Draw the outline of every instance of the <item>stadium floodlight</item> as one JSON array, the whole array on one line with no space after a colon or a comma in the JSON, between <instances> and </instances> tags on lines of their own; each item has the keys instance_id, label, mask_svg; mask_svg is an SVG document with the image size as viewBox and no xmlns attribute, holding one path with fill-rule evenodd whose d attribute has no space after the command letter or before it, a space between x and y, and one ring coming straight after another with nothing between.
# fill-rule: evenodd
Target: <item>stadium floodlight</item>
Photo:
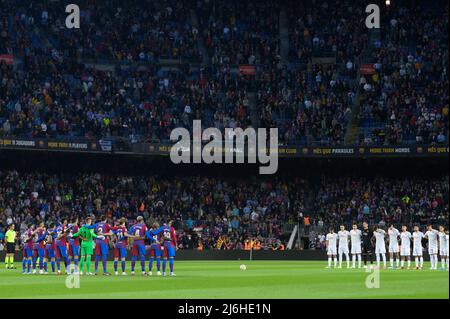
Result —
<instances>
[{"instance_id":1,"label":"stadium floodlight","mask_svg":"<svg viewBox=\"0 0 450 319\"><path fill-rule=\"evenodd\" d=\"M390 0L386 0L385 2L386 6L390 6Z\"/></svg>"}]
</instances>

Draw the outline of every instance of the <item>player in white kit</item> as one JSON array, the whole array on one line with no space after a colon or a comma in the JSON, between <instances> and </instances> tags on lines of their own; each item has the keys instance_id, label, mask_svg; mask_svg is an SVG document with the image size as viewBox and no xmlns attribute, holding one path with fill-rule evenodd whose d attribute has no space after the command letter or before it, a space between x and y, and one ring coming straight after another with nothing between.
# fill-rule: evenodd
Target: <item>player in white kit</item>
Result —
<instances>
[{"instance_id":1,"label":"player in white kit","mask_svg":"<svg viewBox=\"0 0 450 319\"><path fill-rule=\"evenodd\" d=\"M408 226L404 225L402 227L402 231L400 235L401 245L400 249L401 263L401 269L404 269L405 259L407 259L408 265L408 269L410 269L411 263L411 240L412 236L410 232L408 230L407 232L407 227Z\"/></svg>"},{"instance_id":2,"label":"player in white kit","mask_svg":"<svg viewBox=\"0 0 450 319\"><path fill-rule=\"evenodd\" d=\"M333 228L329 227L329 232L326 237L326 241L328 260L328 264L326 268L331 268L331 263L333 257L334 264L334 268L338 267L337 266L337 240L338 238L336 232L335 234Z\"/></svg>"},{"instance_id":3,"label":"player in white kit","mask_svg":"<svg viewBox=\"0 0 450 319\"><path fill-rule=\"evenodd\" d=\"M445 232L446 236L446 240L447 248L446 246L447 252L449 254L450 254L449 245L449 230L447 227ZM450 256L448 255L447 256L447 271L449 271L449 265L450 267L449 262Z\"/></svg>"},{"instance_id":4,"label":"player in white kit","mask_svg":"<svg viewBox=\"0 0 450 319\"><path fill-rule=\"evenodd\" d=\"M380 255L381 255L383 262L383 268L386 269L386 247L385 242L386 232L382 229L377 226L374 226L374 232L373 232L375 239L375 251L377 266L379 269L381 260Z\"/></svg>"},{"instance_id":5,"label":"player in white kit","mask_svg":"<svg viewBox=\"0 0 450 319\"><path fill-rule=\"evenodd\" d=\"M446 229L445 226L441 225L439 227L439 254L441 258L441 270L443 270L447 269L448 272L449 262L449 258L448 245L449 247L448 238L448 234Z\"/></svg>"},{"instance_id":6,"label":"player in white kit","mask_svg":"<svg viewBox=\"0 0 450 319\"><path fill-rule=\"evenodd\" d=\"M437 253L438 255L438 231L432 228L431 224L427 225L427 231L424 236L424 238L428 239L428 251L430 256L431 270L437 270L438 262L438 258Z\"/></svg>"},{"instance_id":7,"label":"player in white kit","mask_svg":"<svg viewBox=\"0 0 450 319\"><path fill-rule=\"evenodd\" d=\"M351 244L352 264L352 268L355 268L356 260L357 257L358 259L358 268L361 268L362 264L361 247L361 238L362 234L361 230L358 229L356 224L352 224L352 229L350 232Z\"/></svg>"},{"instance_id":8,"label":"player in white kit","mask_svg":"<svg viewBox=\"0 0 450 319\"><path fill-rule=\"evenodd\" d=\"M398 237L401 233L392 225L394 224L390 224L388 229L389 243L390 266L390 270L394 268L394 256L396 260L396 268L399 268L400 263L399 252Z\"/></svg>"},{"instance_id":9,"label":"player in white kit","mask_svg":"<svg viewBox=\"0 0 450 319\"><path fill-rule=\"evenodd\" d=\"M350 267L349 252L349 238L350 234L351 233L346 230L344 225L340 225L340 231L338 232L339 244L338 252L339 256L339 268L342 268L342 262L343 254L345 254L348 269Z\"/></svg>"},{"instance_id":10,"label":"player in white kit","mask_svg":"<svg viewBox=\"0 0 450 319\"><path fill-rule=\"evenodd\" d=\"M415 259L415 269L423 269L423 251L422 240L424 236L424 234L420 231L418 225L414 226L414 230L412 235L413 237L413 256Z\"/></svg>"}]
</instances>

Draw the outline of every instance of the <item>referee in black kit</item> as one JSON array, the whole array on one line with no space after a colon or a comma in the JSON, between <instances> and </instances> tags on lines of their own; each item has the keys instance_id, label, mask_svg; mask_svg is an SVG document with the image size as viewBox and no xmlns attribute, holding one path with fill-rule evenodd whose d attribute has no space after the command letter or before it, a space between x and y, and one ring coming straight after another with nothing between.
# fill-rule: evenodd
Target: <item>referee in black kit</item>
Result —
<instances>
[{"instance_id":1,"label":"referee in black kit","mask_svg":"<svg viewBox=\"0 0 450 319\"><path fill-rule=\"evenodd\" d=\"M369 256L370 262L370 267L372 270L373 266L374 246L372 241L373 235L373 231L369 229L369 225L367 222L363 222L362 237L362 252L364 264L364 268L367 268L367 259Z\"/></svg>"}]
</instances>

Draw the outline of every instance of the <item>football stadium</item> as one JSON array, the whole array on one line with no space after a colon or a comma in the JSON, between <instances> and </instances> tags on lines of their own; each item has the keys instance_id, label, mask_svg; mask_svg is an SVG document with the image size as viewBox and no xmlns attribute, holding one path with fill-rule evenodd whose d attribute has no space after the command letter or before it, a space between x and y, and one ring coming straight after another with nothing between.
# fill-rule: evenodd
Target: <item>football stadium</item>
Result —
<instances>
[{"instance_id":1,"label":"football stadium","mask_svg":"<svg viewBox=\"0 0 450 319\"><path fill-rule=\"evenodd\" d=\"M283 0L100 0L0 0L0 299L438 299L449 299L449 30L447 1Z\"/></svg>"}]
</instances>

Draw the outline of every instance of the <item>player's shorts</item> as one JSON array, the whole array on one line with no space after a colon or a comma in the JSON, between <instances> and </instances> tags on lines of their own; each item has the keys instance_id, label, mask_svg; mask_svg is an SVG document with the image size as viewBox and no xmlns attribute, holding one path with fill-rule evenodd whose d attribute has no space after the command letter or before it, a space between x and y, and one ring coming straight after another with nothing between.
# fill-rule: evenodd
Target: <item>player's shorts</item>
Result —
<instances>
[{"instance_id":1,"label":"player's shorts","mask_svg":"<svg viewBox=\"0 0 450 319\"><path fill-rule=\"evenodd\" d=\"M438 250L437 247L429 247L428 250L429 254L432 255L438 254Z\"/></svg>"},{"instance_id":2,"label":"player's shorts","mask_svg":"<svg viewBox=\"0 0 450 319\"><path fill-rule=\"evenodd\" d=\"M80 254L80 246L76 245L71 245L73 244L69 245L69 256L76 257L78 257Z\"/></svg>"},{"instance_id":3,"label":"player's shorts","mask_svg":"<svg viewBox=\"0 0 450 319\"><path fill-rule=\"evenodd\" d=\"M423 247L419 246L421 247L418 246L414 246L413 249L413 256L423 256Z\"/></svg>"},{"instance_id":4,"label":"player's shorts","mask_svg":"<svg viewBox=\"0 0 450 319\"><path fill-rule=\"evenodd\" d=\"M439 251L439 255L442 256L448 256L448 251L445 247L444 249L440 249Z\"/></svg>"},{"instance_id":5,"label":"player's shorts","mask_svg":"<svg viewBox=\"0 0 450 319\"><path fill-rule=\"evenodd\" d=\"M7 243L6 246L7 254L11 254L15 253L15 243Z\"/></svg>"},{"instance_id":6,"label":"player's shorts","mask_svg":"<svg viewBox=\"0 0 450 319\"><path fill-rule=\"evenodd\" d=\"M392 243L394 244L389 244L389 253L398 253L399 251L399 247L398 243Z\"/></svg>"},{"instance_id":7,"label":"player's shorts","mask_svg":"<svg viewBox=\"0 0 450 319\"><path fill-rule=\"evenodd\" d=\"M377 247L375 247L375 254L385 254L386 252L386 248L383 244L383 246Z\"/></svg>"},{"instance_id":8,"label":"player's shorts","mask_svg":"<svg viewBox=\"0 0 450 319\"><path fill-rule=\"evenodd\" d=\"M165 243L162 247L163 254L163 258L168 258L175 257L175 246L171 243Z\"/></svg>"},{"instance_id":9,"label":"player's shorts","mask_svg":"<svg viewBox=\"0 0 450 319\"><path fill-rule=\"evenodd\" d=\"M373 254L374 252L374 250L372 246L368 247L364 247L363 245L362 249L362 253L365 254Z\"/></svg>"},{"instance_id":10,"label":"player's shorts","mask_svg":"<svg viewBox=\"0 0 450 319\"><path fill-rule=\"evenodd\" d=\"M133 244L132 249L132 255L135 256L139 256L146 255L146 248L144 244Z\"/></svg>"},{"instance_id":11,"label":"player's shorts","mask_svg":"<svg viewBox=\"0 0 450 319\"><path fill-rule=\"evenodd\" d=\"M149 252L150 256L154 258L157 257L161 257L162 255L162 249L161 251L160 247L152 246L150 246L150 248Z\"/></svg>"},{"instance_id":12,"label":"player's shorts","mask_svg":"<svg viewBox=\"0 0 450 319\"><path fill-rule=\"evenodd\" d=\"M127 254L127 252L126 247L122 246L118 247L116 246L114 250L114 258L118 258L120 257L122 259L126 258Z\"/></svg>"},{"instance_id":13,"label":"player's shorts","mask_svg":"<svg viewBox=\"0 0 450 319\"><path fill-rule=\"evenodd\" d=\"M55 249L52 248L54 247L49 246L47 247L46 248L46 258L49 259L55 258Z\"/></svg>"},{"instance_id":14,"label":"player's shorts","mask_svg":"<svg viewBox=\"0 0 450 319\"><path fill-rule=\"evenodd\" d=\"M44 248L39 248L38 251L38 257L42 258L46 258L46 249Z\"/></svg>"},{"instance_id":15,"label":"player's shorts","mask_svg":"<svg viewBox=\"0 0 450 319\"><path fill-rule=\"evenodd\" d=\"M34 256L34 249L32 248L24 248L24 257L27 258L33 258Z\"/></svg>"},{"instance_id":16,"label":"player's shorts","mask_svg":"<svg viewBox=\"0 0 450 319\"><path fill-rule=\"evenodd\" d=\"M104 243L97 243L95 246L95 255L99 256L100 255L104 256L108 255L108 244Z\"/></svg>"},{"instance_id":17,"label":"player's shorts","mask_svg":"<svg viewBox=\"0 0 450 319\"><path fill-rule=\"evenodd\" d=\"M402 246L400 248L400 256L411 256L411 251L410 247L406 247Z\"/></svg>"},{"instance_id":18,"label":"player's shorts","mask_svg":"<svg viewBox=\"0 0 450 319\"><path fill-rule=\"evenodd\" d=\"M349 253L349 248L348 244L343 244L345 245L339 245L338 249L338 253L341 254Z\"/></svg>"},{"instance_id":19,"label":"player's shorts","mask_svg":"<svg viewBox=\"0 0 450 319\"><path fill-rule=\"evenodd\" d=\"M327 255L337 255L337 251L336 247L329 247L327 250Z\"/></svg>"},{"instance_id":20,"label":"player's shorts","mask_svg":"<svg viewBox=\"0 0 450 319\"><path fill-rule=\"evenodd\" d=\"M56 254L56 258L60 259L63 258L67 258L67 247L65 246L56 246L55 252Z\"/></svg>"},{"instance_id":21,"label":"player's shorts","mask_svg":"<svg viewBox=\"0 0 450 319\"><path fill-rule=\"evenodd\" d=\"M91 245L87 244L83 246L82 244L81 249L81 255L85 256L88 255L93 255L94 248L93 250L93 244Z\"/></svg>"},{"instance_id":22,"label":"player's shorts","mask_svg":"<svg viewBox=\"0 0 450 319\"><path fill-rule=\"evenodd\" d=\"M352 245L351 248L351 254L361 254L361 245Z\"/></svg>"}]
</instances>

